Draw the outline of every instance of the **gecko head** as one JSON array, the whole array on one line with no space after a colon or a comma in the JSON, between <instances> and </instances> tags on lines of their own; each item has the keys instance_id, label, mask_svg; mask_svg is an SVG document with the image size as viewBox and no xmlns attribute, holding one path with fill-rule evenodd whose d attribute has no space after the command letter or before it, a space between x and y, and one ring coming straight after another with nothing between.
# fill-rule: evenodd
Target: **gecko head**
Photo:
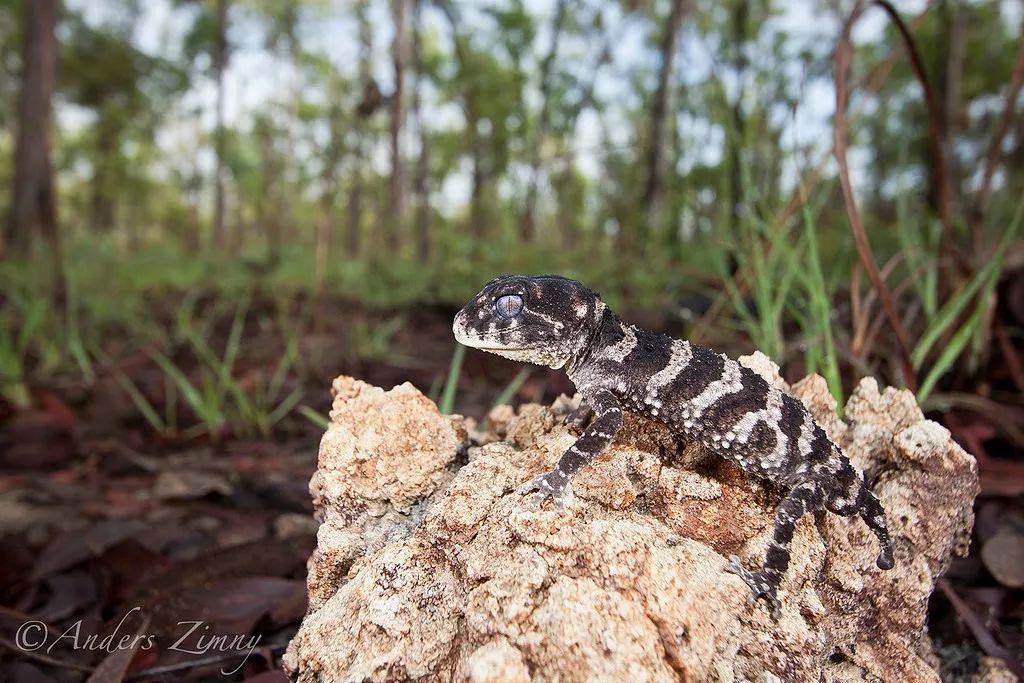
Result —
<instances>
[{"instance_id":1,"label":"gecko head","mask_svg":"<svg viewBox=\"0 0 1024 683\"><path fill-rule=\"evenodd\" d=\"M565 366L584 349L601 322L606 307L597 294L576 281L556 276L536 276L506 275L493 279L458 312L453 323L453 331L457 341L467 346L491 352L514 360L557 368Z\"/></svg>"}]
</instances>

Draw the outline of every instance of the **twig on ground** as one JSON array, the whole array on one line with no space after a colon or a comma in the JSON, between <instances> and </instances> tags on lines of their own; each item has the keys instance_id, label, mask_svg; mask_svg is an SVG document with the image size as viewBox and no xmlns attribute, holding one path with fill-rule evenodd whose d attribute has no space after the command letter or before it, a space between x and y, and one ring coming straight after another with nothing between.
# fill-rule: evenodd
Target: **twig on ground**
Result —
<instances>
[{"instance_id":1,"label":"twig on ground","mask_svg":"<svg viewBox=\"0 0 1024 683\"><path fill-rule=\"evenodd\" d=\"M247 655L247 651L232 651L220 655L212 656L165 665L156 666L135 672L125 677L124 682L128 683L153 676L164 675L227 662ZM287 643L278 643L259 648L260 652L268 652L272 657L284 652L287 647Z\"/></svg>"},{"instance_id":2,"label":"twig on ground","mask_svg":"<svg viewBox=\"0 0 1024 683\"><path fill-rule=\"evenodd\" d=\"M26 650L20 647L15 643L0 636L0 645L12 651L18 656L51 666L66 669L87 673L92 673L95 669L89 666L83 665L53 657L33 651Z\"/></svg>"},{"instance_id":3,"label":"twig on ground","mask_svg":"<svg viewBox=\"0 0 1024 683\"><path fill-rule=\"evenodd\" d=\"M971 632L980 647L987 655L1002 659L1013 672L1019 677L1024 675L1024 666L1011 655L1009 651L1000 644L986 627L983 621L971 608L964 599L959 596L945 578L940 578L937 583L938 587Z\"/></svg>"},{"instance_id":4,"label":"twig on ground","mask_svg":"<svg viewBox=\"0 0 1024 683\"><path fill-rule=\"evenodd\" d=\"M1006 362L1009 373L1014 383L1019 391L1024 392L1024 369L1021 365L1020 360L1006 330L1005 325L1001 320L997 319L994 325L995 335L1001 352Z\"/></svg>"}]
</instances>

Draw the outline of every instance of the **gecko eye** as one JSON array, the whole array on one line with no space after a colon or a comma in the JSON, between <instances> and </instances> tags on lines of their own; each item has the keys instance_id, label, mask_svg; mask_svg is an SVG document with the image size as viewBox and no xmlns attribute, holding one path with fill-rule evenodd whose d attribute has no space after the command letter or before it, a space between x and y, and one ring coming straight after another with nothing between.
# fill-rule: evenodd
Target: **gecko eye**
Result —
<instances>
[{"instance_id":1,"label":"gecko eye","mask_svg":"<svg viewBox=\"0 0 1024 683\"><path fill-rule=\"evenodd\" d=\"M494 308L498 316L504 319L512 319L519 315L522 311L524 304L522 297L515 295L506 295L499 298L495 301Z\"/></svg>"}]
</instances>

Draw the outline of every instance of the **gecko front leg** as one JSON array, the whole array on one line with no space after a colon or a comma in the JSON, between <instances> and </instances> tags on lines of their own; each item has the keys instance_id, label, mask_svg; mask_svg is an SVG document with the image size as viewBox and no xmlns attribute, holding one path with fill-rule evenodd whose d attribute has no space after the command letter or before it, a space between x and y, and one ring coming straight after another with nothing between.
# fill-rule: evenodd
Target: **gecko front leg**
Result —
<instances>
[{"instance_id":1,"label":"gecko front leg","mask_svg":"<svg viewBox=\"0 0 1024 683\"><path fill-rule=\"evenodd\" d=\"M551 497L558 511L563 510L571 495L571 480L576 473L607 448L623 425L623 414L618 400L612 392L602 389L590 397L589 403L594 413L594 419L577 440L561 457L555 469L540 475L519 487L518 493L534 493L532 503L534 507L539 506L546 498Z\"/></svg>"}]
</instances>

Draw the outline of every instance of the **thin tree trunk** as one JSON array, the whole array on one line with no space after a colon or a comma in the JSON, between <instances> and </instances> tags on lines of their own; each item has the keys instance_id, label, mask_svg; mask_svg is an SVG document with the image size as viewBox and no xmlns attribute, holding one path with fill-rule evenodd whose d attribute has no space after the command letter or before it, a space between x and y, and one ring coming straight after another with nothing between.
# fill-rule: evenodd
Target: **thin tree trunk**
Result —
<instances>
[{"instance_id":1,"label":"thin tree trunk","mask_svg":"<svg viewBox=\"0 0 1024 683\"><path fill-rule=\"evenodd\" d=\"M943 7L943 16L949 47L944 70L943 87L944 91L943 106L943 143L947 169L951 182L949 202L955 206L960 190L960 179L959 166L953 143L959 131L959 117L966 46L967 31L963 9L959 0L948 0ZM978 256L982 241L979 225L975 222L971 227L974 255Z\"/></svg>"},{"instance_id":2,"label":"thin tree trunk","mask_svg":"<svg viewBox=\"0 0 1024 683\"><path fill-rule=\"evenodd\" d=\"M284 36L288 60L288 72L285 76L287 83L280 88L280 92L287 92L287 104L282 108L287 112L280 137L281 146L278 152L280 169L279 176L282 189L294 178L292 170L296 165L295 150L299 122L301 95L303 89L304 73L299 66L301 54L297 32L298 20L298 7L294 1L284 4L285 12L283 21L285 29ZM280 258L279 248L286 240L290 243L299 239L294 210L296 203L292 190L280 191L277 209L279 217L278 226L281 239L275 252L271 257L273 264L279 263Z\"/></svg>"},{"instance_id":3,"label":"thin tree trunk","mask_svg":"<svg viewBox=\"0 0 1024 683\"><path fill-rule=\"evenodd\" d=\"M557 54L562 30L568 6L570 0L558 0L552 23L552 40L548 51L541 64L540 85L541 108L531 144L531 150L529 180L523 213L520 222L520 236L522 240L528 242L533 240L535 235L535 215L538 187L541 150L549 126L550 110L551 72Z\"/></svg>"},{"instance_id":4,"label":"thin tree trunk","mask_svg":"<svg viewBox=\"0 0 1024 683\"><path fill-rule=\"evenodd\" d=\"M321 178L321 216L317 226L315 237L315 279L314 296L319 307L326 288L326 275L328 258L334 225L334 207L337 188L337 169L343 154L345 133L341 119L341 110L338 104L333 104L329 113L329 125L330 137L324 156ZM339 102L341 98L332 98L335 103Z\"/></svg>"},{"instance_id":5,"label":"thin tree trunk","mask_svg":"<svg viewBox=\"0 0 1024 683\"><path fill-rule=\"evenodd\" d=\"M49 241L59 262L60 255L56 208L56 192L52 158L52 98L55 86L57 47L55 31L59 0L34 0L25 3L25 35L23 47L23 75L18 107L18 119L13 170L13 197L7 228L7 240L12 251L24 253L29 249L37 231ZM62 270L58 266L57 273L59 296L63 288Z\"/></svg>"},{"instance_id":6,"label":"thin tree trunk","mask_svg":"<svg viewBox=\"0 0 1024 683\"><path fill-rule=\"evenodd\" d=\"M235 200L233 204L234 212L231 228L228 232L227 244L230 251L235 252L242 250L245 246L245 236L247 232L245 222L245 203L236 182Z\"/></svg>"},{"instance_id":7,"label":"thin tree trunk","mask_svg":"<svg viewBox=\"0 0 1024 683\"><path fill-rule=\"evenodd\" d=\"M352 158L352 176L350 193L348 203L348 214L346 236L346 250L350 258L357 258L361 250L362 216L363 199L365 192L365 184L363 168L366 162L366 144L367 124L362 116L356 118L356 138ZM359 0L357 7L360 46L359 69L360 82L365 85L369 82L371 77L372 39L371 27L367 13L367 0Z\"/></svg>"},{"instance_id":8,"label":"thin tree trunk","mask_svg":"<svg viewBox=\"0 0 1024 683\"><path fill-rule=\"evenodd\" d=\"M472 179L469 214L469 232L475 239L475 248L482 244L487 234L483 203L485 187L490 175L485 166L485 155L484 140L479 132L478 119L477 92L474 82L470 79L462 91L463 109L466 121L466 133L469 137L468 147L470 151L472 167ZM450 25L459 73L466 76L468 63L468 57L464 38L460 35L456 11L449 0L439 0L438 5L445 15Z\"/></svg>"},{"instance_id":9,"label":"thin tree trunk","mask_svg":"<svg viewBox=\"0 0 1024 683\"><path fill-rule=\"evenodd\" d=\"M360 138L356 144L353 156L352 186L350 191L348 203L348 215L345 246L349 258L357 258L361 250L362 212L363 197L365 190L365 185L362 167L365 157L363 142Z\"/></svg>"},{"instance_id":10,"label":"thin tree trunk","mask_svg":"<svg viewBox=\"0 0 1024 683\"><path fill-rule=\"evenodd\" d=\"M638 227L637 246L641 251L645 248L649 229L660 220L664 189L664 174L663 147L670 102L671 84L675 61L676 45L686 7L686 0L672 0L670 11L661 43L661 65L657 89L651 113L650 135L647 154L647 173L642 202L643 216Z\"/></svg>"},{"instance_id":11,"label":"thin tree trunk","mask_svg":"<svg viewBox=\"0 0 1024 683\"><path fill-rule=\"evenodd\" d=\"M113 114L108 107L101 106L96 125L96 141L94 167L91 185L91 223L94 230L106 233L111 232L115 226L115 182L112 174L115 166L114 157L116 153L120 131Z\"/></svg>"},{"instance_id":12,"label":"thin tree trunk","mask_svg":"<svg viewBox=\"0 0 1024 683\"><path fill-rule=\"evenodd\" d=\"M470 232L476 239L477 247L486 239L487 235L484 212L484 190L487 174L483 167L484 166L482 146L480 136L474 133L472 137L472 181L470 215Z\"/></svg>"},{"instance_id":13,"label":"thin tree trunk","mask_svg":"<svg viewBox=\"0 0 1024 683\"><path fill-rule=\"evenodd\" d=\"M598 58L590 73L590 79L582 90L576 106L572 112L571 117L572 122L570 140L576 139L576 128L582 112L588 107L600 110L595 98L596 82L600 73L611 60L613 48L621 34L615 34L605 31L601 49L598 54ZM591 240L585 245L589 254L596 255L596 249L602 241L603 231L602 226L596 226L592 232ZM598 13L595 17L595 27L600 24L601 14L598 8ZM569 163L575 166L575 154L570 152ZM563 241L569 239L564 231L573 229L563 227Z\"/></svg>"},{"instance_id":14,"label":"thin tree trunk","mask_svg":"<svg viewBox=\"0 0 1024 683\"><path fill-rule=\"evenodd\" d=\"M269 184L267 180L269 170L267 166L268 156L268 144L267 140L270 134L267 129L269 124L264 120L258 120L253 127L258 139L261 160L260 169L260 187L255 198L254 215L254 230L255 236L262 240L266 240L268 236L267 206L270 202L268 195Z\"/></svg>"},{"instance_id":15,"label":"thin tree trunk","mask_svg":"<svg viewBox=\"0 0 1024 683\"><path fill-rule=\"evenodd\" d=\"M745 46L748 40L748 27L749 5L748 0L734 0L732 16L732 45L734 52L733 67L738 83L736 99L732 107L732 133L727 135L728 155L730 228L734 230L741 219L743 200L743 188L741 151L746 137L746 122L743 107L743 96L747 63Z\"/></svg>"},{"instance_id":16,"label":"thin tree trunk","mask_svg":"<svg viewBox=\"0 0 1024 683\"><path fill-rule=\"evenodd\" d=\"M225 202L225 166L224 162L225 150L225 72L227 67L228 53L227 37L229 0L217 0L217 31L213 59L216 78L216 120L215 143L216 162L215 173L215 201L213 239L216 247L221 248L226 247Z\"/></svg>"},{"instance_id":17,"label":"thin tree trunk","mask_svg":"<svg viewBox=\"0 0 1024 683\"><path fill-rule=\"evenodd\" d=\"M274 144L275 129L271 127L272 123L268 120L260 134L262 165L262 198L263 229L266 239L269 265L276 264L280 256L280 248L282 240L282 230L281 221L284 214L282 206L284 201L283 194L279 189L282 176L282 164Z\"/></svg>"},{"instance_id":18,"label":"thin tree trunk","mask_svg":"<svg viewBox=\"0 0 1024 683\"><path fill-rule=\"evenodd\" d=\"M558 221L561 249L567 253L571 253L576 245L576 236L583 218L579 213L571 209L566 197L561 195L558 204ZM577 161L577 156L570 140L563 156L566 166L564 186L572 187L573 181L572 177Z\"/></svg>"},{"instance_id":19,"label":"thin tree trunk","mask_svg":"<svg viewBox=\"0 0 1024 683\"><path fill-rule=\"evenodd\" d=\"M385 234L386 247L393 253L398 249L400 228L404 218L404 175L401 139L404 122L404 82L405 56L407 48L406 11L406 0L392 0L394 35L392 50L394 77L394 88L391 100L390 142L391 170L389 185L389 200L386 217Z\"/></svg>"},{"instance_id":20,"label":"thin tree trunk","mask_svg":"<svg viewBox=\"0 0 1024 683\"><path fill-rule=\"evenodd\" d=\"M412 57L416 80L413 92L412 106L420 141L420 148L414 185L414 189L418 199L416 222L417 248L420 260L424 262L429 259L431 252L431 241L430 237L431 223L429 195L429 184L430 150L426 127L422 112L421 91L424 80L424 68L422 50L422 10L423 0L413 0Z\"/></svg>"}]
</instances>

